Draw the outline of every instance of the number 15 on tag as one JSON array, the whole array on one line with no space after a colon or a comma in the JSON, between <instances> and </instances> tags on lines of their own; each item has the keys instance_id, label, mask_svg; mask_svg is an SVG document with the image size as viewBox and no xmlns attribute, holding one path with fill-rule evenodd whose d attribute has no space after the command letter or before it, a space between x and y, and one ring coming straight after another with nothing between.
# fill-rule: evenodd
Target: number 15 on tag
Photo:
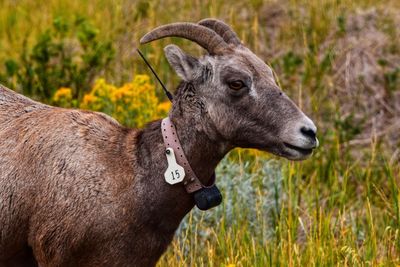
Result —
<instances>
[{"instance_id":1,"label":"number 15 on tag","mask_svg":"<svg viewBox=\"0 0 400 267\"><path fill-rule=\"evenodd\" d=\"M167 148L166 151L166 155L168 163L168 167L165 173L164 172L165 181L171 185L182 182L185 176L184 168L177 163L176 160L174 152L172 148Z\"/></svg>"}]
</instances>

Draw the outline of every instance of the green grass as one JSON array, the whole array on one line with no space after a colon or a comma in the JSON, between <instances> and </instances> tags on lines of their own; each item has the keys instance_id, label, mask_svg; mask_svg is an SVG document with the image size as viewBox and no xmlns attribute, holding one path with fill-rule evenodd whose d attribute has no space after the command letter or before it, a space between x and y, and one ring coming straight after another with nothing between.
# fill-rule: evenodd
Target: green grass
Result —
<instances>
[{"instance_id":1,"label":"green grass","mask_svg":"<svg viewBox=\"0 0 400 267\"><path fill-rule=\"evenodd\" d=\"M250 162L224 160L218 169L219 183L225 198L223 205L206 213L196 210L192 211L181 228L173 245L162 259L159 266L228 266L233 263L237 266L394 266L399 265L399 224L398 209L399 192L395 177L399 172L398 166L390 166L373 154L367 167L363 167L355 162L324 162L316 155L317 159L302 163L277 162L271 159L261 159Z\"/></svg>"},{"instance_id":2,"label":"green grass","mask_svg":"<svg viewBox=\"0 0 400 267\"><path fill-rule=\"evenodd\" d=\"M379 84L389 94L388 101L400 92L399 60L389 61L400 56L399 24L400 2L395 0L383 1L361 0L288 1L280 2L254 0L250 1L191 1L169 0L163 1L49 0L45 2L24 0L16 1L0 0L0 73L4 70L1 64L10 58L17 58L24 49L30 49L39 34L49 28L56 17L72 20L78 16L87 17L99 31L99 39L113 41L116 56L110 68L101 75L117 85L127 81L136 73L149 72L134 51L141 36L156 25L178 21L196 21L206 17L219 17L232 25L246 45L271 64L282 87L318 125L321 145L310 160L295 163L241 150L231 153L218 167L218 184L224 196L224 204L208 212L192 211L184 220L173 243L157 266L380 266L400 266L400 193L399 138L388 139L383 135L375 134L369 123L371 114L357 103L364 101L361 94L351 98L342 97L346 90L338 81L338 65L344 52L340 45L354 35L346 25L360 12L371 12L376 15L373 26L387 37L383 51L370 51L380 64L375 71L385 79ZM169 88L177 84L177 78L163 57L162 48L172 41L194 55L200 55L202 50L188 41L177 39L167 39L141 47ZM365 90L367 99L372 101L374 94L366 94L379 88L374 84ZM354 109L345 109L346 103L354 100ZM157 95L163 97L160 87Z\"/></svg>"}]
</instances>

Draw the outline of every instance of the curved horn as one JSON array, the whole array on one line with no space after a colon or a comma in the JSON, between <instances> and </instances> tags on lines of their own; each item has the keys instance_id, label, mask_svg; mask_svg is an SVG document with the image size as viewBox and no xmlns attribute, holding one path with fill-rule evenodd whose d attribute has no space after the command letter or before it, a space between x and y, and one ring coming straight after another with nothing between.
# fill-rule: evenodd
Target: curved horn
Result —
<instances>
[{"instance_id":1,"label":"curved horn","mask_svg":"<svg viewBox=\"0 0 400 267\"><path fill-rule=\"evenodd\" d=\"M201 46L205 49L211 54L221 54L223 50L227 47L227 43L217 34L213 31L206 27L193 23L173 23L158 27L154 29L142 37L140 41L141 44L147 43L152 41L166 37L181 37L195 42Z\"/></svg>"},{"instance_id":2,"label":"curved horn","mask_svg":"<svg viewBox=\"0 0 400 267\"><path fill-rule=\"evenodd\" d=\"M213 30L219 35L223 38L226 43L235 45L236 46L241 44L241 42L237 35L230 26L223 22L223 21L215 19L204 19L200 21L199 20L198 24L204 26Z\"/></svg>"}]
</instances>

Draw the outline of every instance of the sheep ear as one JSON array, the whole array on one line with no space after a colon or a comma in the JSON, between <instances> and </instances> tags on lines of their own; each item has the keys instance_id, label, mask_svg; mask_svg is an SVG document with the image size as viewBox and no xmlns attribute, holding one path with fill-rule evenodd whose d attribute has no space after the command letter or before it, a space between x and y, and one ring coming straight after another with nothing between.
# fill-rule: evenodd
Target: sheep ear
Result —
<instances>
[{"instance_id":1,"label":"sheep ear","mask_svg":"<svg viewBox=\"0 0 400 267\"><path fill-rule=\"evenodd\" d=\"M178 46L174 45L169 45L164 48L165 55L170 65L174 68L176 72L183 80L188 82L193 80L197 77L200 72L201 65L199 60L187 54L181 50Z\"/></svg>"}]
</instances>

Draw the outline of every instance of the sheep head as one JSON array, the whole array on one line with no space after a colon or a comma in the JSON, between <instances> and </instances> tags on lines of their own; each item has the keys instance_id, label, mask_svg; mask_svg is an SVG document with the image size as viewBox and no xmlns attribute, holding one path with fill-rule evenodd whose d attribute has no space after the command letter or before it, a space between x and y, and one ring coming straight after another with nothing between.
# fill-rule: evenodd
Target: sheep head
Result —
<instances>
[{"instance_id":1,"label":"sheep head","mask_svg":"<svg viewBox=\"0 0 400 267\"><path fill-rule=\"evenodd\" d=\"M284 94L275 81L271 68L250 50L242 44L236 33L226 24L220 20L206 19L196 23L175 23L161 26L148 33L141 39L141 43L147 43L161 38L173 36L188 39L195 42L208 51L209 53L199 58L188 55L175 45L168 45L164 49L168 61L182 79L182 83L175 96L173 112L179 102L181 111L183 106L187 109L184 113L193 116L193 120L198 128L206 133L212 140L223 140L233 147L257 148L294 160L301 160L307 158L318 145L318 141L316 137L316 125Z\"/></svg>"}]
</instances>

